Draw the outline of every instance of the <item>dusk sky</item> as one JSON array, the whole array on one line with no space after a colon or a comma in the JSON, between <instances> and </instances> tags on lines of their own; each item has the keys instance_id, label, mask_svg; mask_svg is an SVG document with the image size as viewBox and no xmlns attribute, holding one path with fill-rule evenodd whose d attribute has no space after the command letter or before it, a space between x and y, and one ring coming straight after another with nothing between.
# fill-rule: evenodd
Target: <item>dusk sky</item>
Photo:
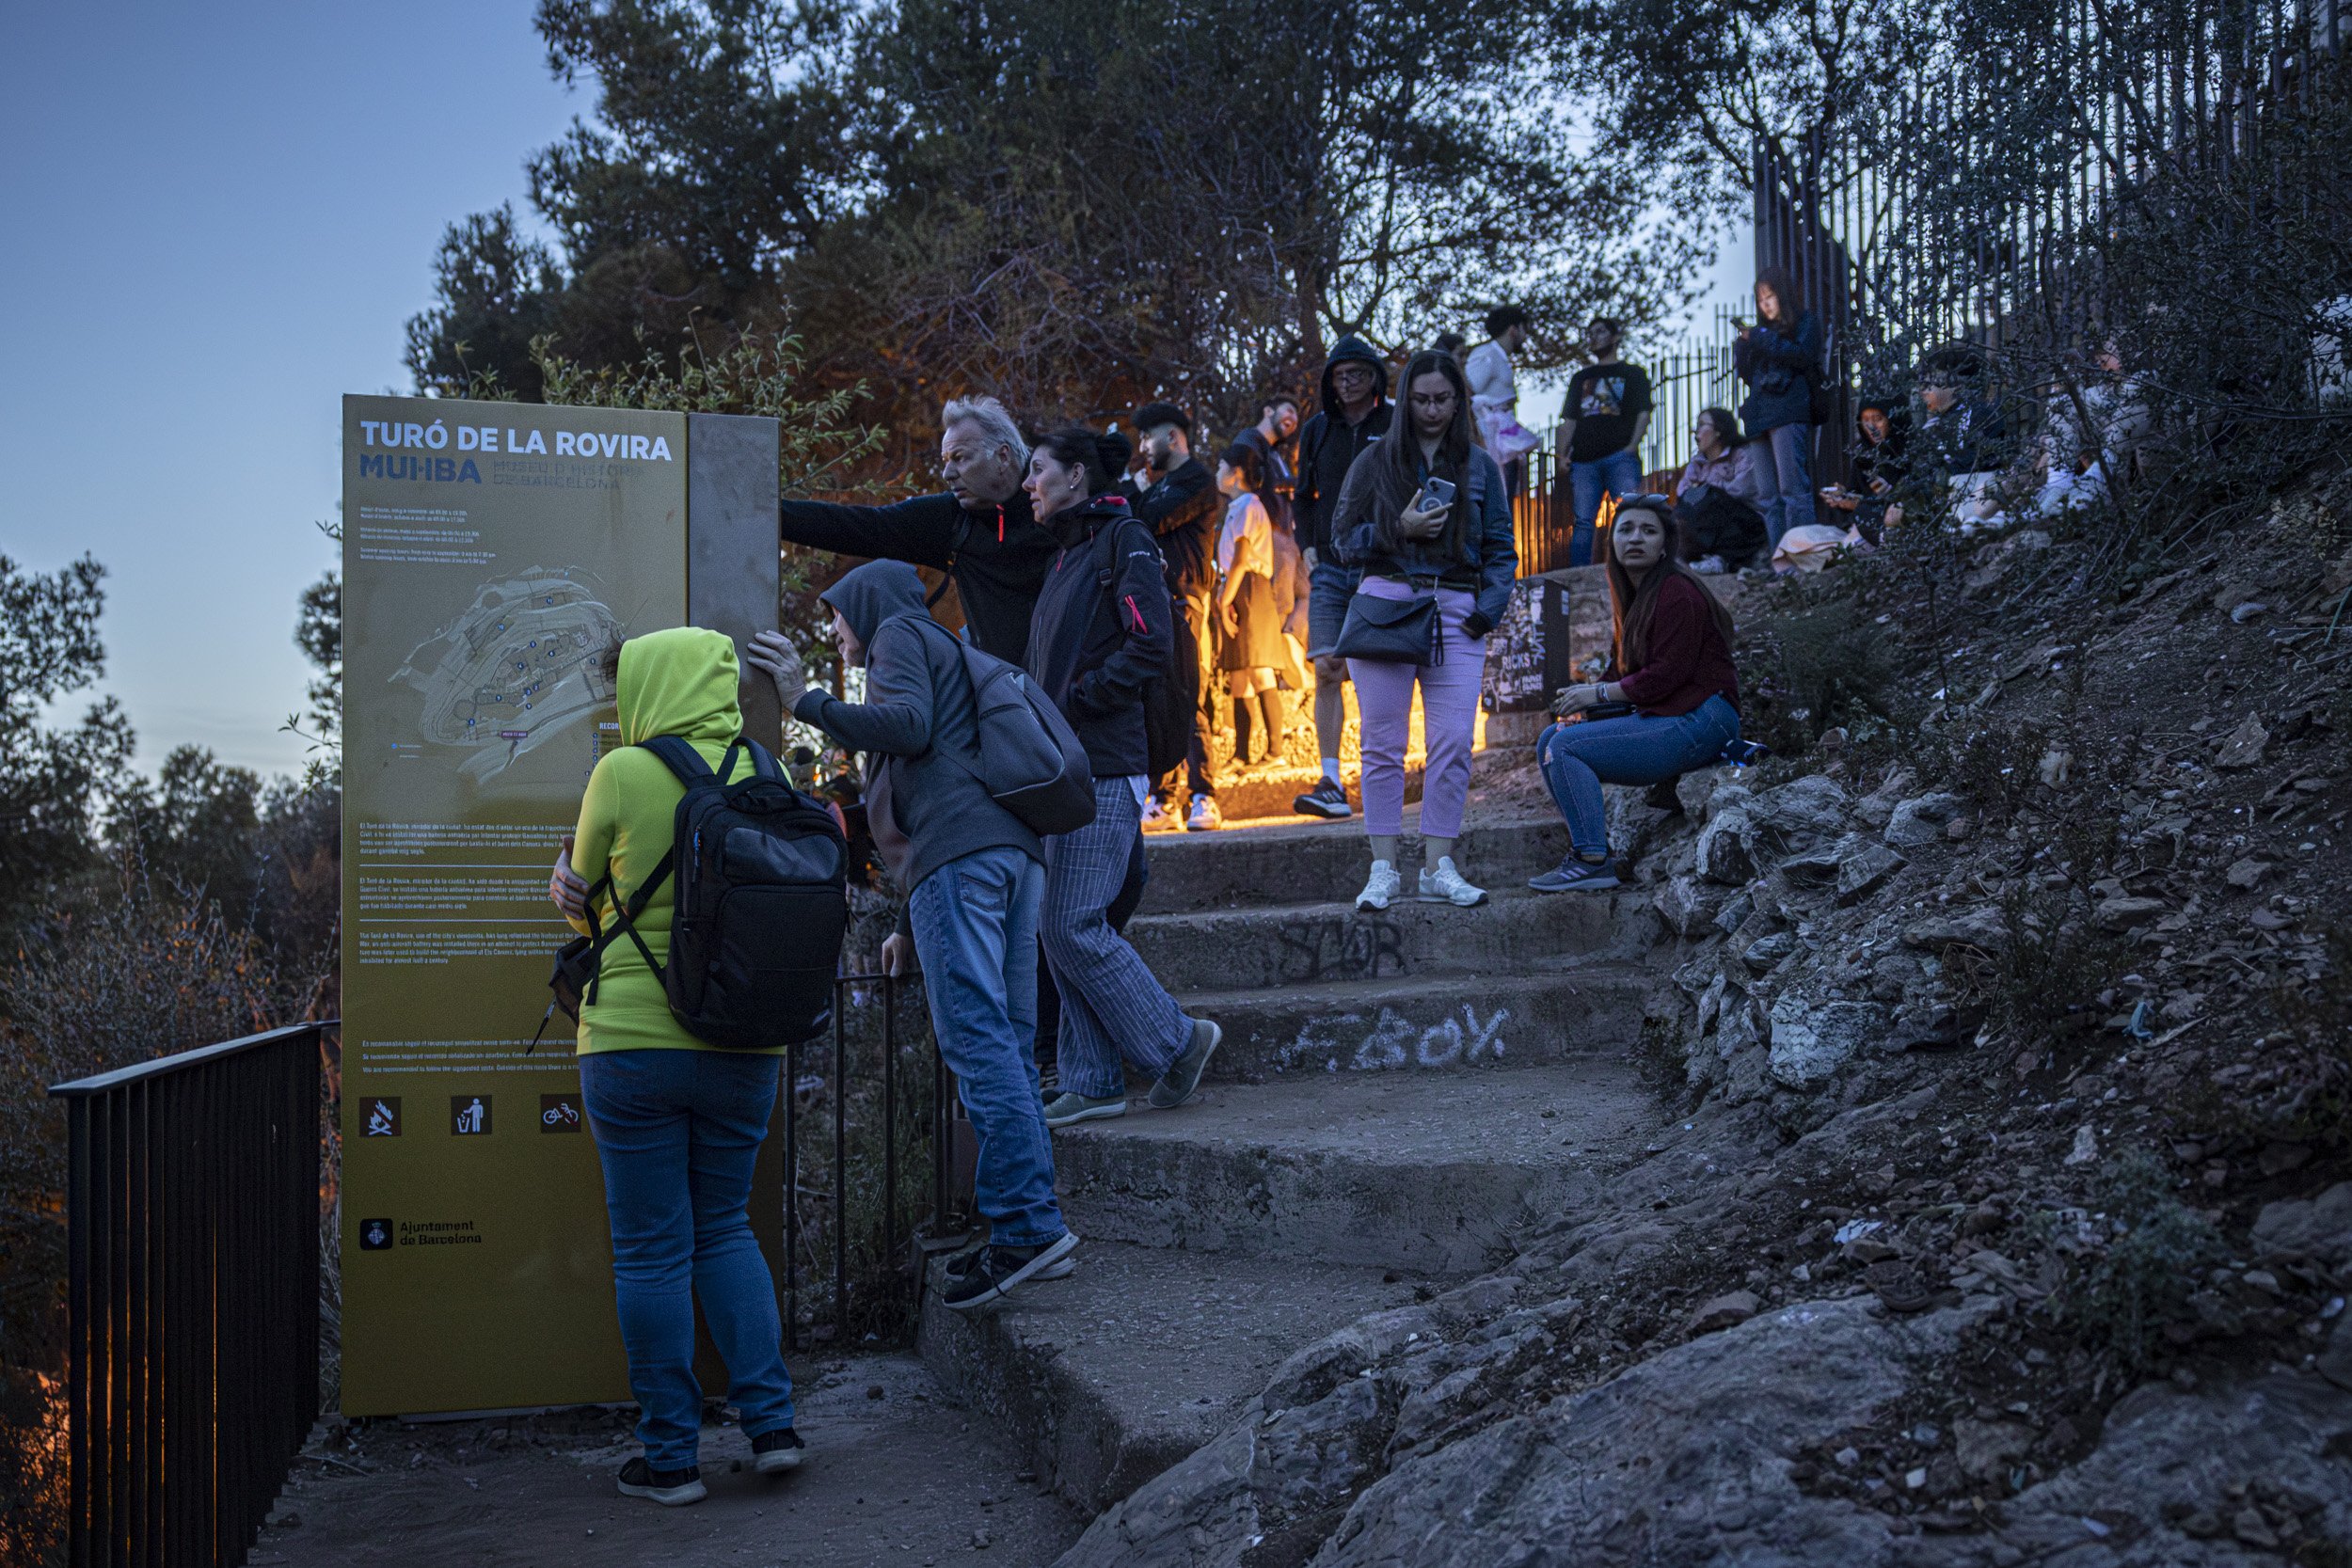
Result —
<instances>
[{"instance_id":1,"label":"dusk sky","mask_svg":"<svg viewBox=\"0 0 2352 1568\"><path fill-rule=\"evenodd\" d=\"M594 104L548 77L528 0L421 0L393 8L259 3L104 8L0 2L0 208L9 240L0 259L0 552L35 570L52 571L87 549L107 565L107 689L122 700L137 731L142 770L185 741L266 773L298 769L304 747L278 728L301 705L308 671L291 640L299 594L337 556L314 524L336 517L341 395L411 389L402 357L404 323L430 302L430 261L449 221L524 195L523 158Z\"/></svg>"}]
</instances>

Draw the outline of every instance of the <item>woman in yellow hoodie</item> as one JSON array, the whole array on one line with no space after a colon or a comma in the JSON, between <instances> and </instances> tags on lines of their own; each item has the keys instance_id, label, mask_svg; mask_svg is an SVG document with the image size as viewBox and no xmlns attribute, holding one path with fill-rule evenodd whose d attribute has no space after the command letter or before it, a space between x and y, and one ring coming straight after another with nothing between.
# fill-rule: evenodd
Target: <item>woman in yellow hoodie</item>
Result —
<instances>
[{"instance_id":1,"label":"woman in yellow hoodie","mask_svg":"<svg viewBox=\"0 0 2352 1568\"><path fill-rule=\"evenodd\" d=\"M620 1491L674 1505L701 1499L697 1445L703 1395L692 1370L695 1296L730 1374L731 1392L762 1473L794 1467L802 1457L771 1277L745 1213L755 1162L777 1097L782 1052L713 1048L688 1033L671 1014L661 982L629 941L606 946L595 1003L582 1008L576 1044L584 1104L605 1176L619 1315L644 1453L623 1466ZM612 930L615 911L657 872L669 853L682 786L663 762L638 743L663 735L683 736L715 771L742 730L735 644L718 631L678 627L632 639L620 645L614 679L622 747L602 757L590 778L566 859L559 861L550 895L583 935L588 887L611 879L594 901L601 928ZM634 925L658 962L667 957L675 878L665 878ZM748 753L739 754L727 783L752 772Z\"/></svg>"}]
</instances>

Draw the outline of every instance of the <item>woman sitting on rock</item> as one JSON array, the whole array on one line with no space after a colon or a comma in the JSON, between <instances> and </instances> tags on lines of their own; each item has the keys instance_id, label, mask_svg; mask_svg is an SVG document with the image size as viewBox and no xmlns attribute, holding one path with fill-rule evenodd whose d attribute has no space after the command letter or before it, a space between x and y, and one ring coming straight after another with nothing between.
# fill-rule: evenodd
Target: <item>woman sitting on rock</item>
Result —
<instances>
[{"instance_id":1,"label":"woman sitting on rock","mask_svg":"<svg viewBox=\"0 0 2352 1568\"><path fill-rule=\"evenodd\" d=\"M1715 762L1740 730L1730 615L1681 560L1677 528L1665 497L1638 495L1621 503L1614 516L1608 566L1613 626L1612 679L1561 689L1551 707L1558 721L1538 738L1538 760L1549 787L1569 828L1573 849L1559 866L1530 882L1539 892L1600 891L1619 885L1609 854L1602 784L1651 785Z\"/></svg>"}]
</instances>

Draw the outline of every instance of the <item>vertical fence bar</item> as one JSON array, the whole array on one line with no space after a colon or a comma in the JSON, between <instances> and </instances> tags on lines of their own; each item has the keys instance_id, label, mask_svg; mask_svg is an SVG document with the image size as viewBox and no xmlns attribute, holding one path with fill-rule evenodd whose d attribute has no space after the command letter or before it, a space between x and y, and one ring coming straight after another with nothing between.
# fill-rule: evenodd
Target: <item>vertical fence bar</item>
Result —
<instances>
[{"instance_id":1,"label":"vertical fence bar","mask_svg":"<svg viewBox=\"0 0 2352 1568\"><path fill-rule=\"evenodd\" d=\"M787 1047L785 1073L785 1108L786 1146L784 1167L786 1289L787 1307L785 1326L787 1349L797 1351L800 1347L799 1326L800 1185L797 1118L801 1044L796 1042Z\"/></svg>"},{"instance_id":2,"label":"vertical fence bar","mask_svg":"<svg viewBox=\"0 0 2352 1568\"><path fill-rule=\"evenodd\" d=\"M836 1348L846 1345L850 1333L848 1299L847 1149L847 1107L848 1094L847 1037L840 1009L834 1009L834 1053L833 1093L834 1117L834 1199L833 1249L834 1253L834 1341Z\"/></svg>"}]
</instances>

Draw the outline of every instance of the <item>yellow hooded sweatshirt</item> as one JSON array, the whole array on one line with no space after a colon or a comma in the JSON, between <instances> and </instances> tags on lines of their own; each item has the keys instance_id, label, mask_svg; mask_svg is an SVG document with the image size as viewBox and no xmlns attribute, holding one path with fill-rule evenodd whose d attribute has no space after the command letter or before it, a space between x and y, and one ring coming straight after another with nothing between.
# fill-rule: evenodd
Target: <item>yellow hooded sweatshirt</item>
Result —
<instances>
[{"instance_id":1,"label":"yellow hooded sweatshirt","mask_svg":"<svg viewBox=\"0 0 2352 1568\"><path fill-rule=\"evenodd\" d=\"M604 931L614 930L613 913L658 870L672 846L675 813L685 788L661 760L637 744L662 734L684 737L714 770L741 729L738 662L733 641L723 633L688 626L631 638L622 646L615 686L622 747L603 756L590 777L576 830L571 862L577 874L593 885L610 873L613 886L595 900ZM595 1005L583 1006L576 1048L579 1053L636 1049L717 1049L690 1035L670 1013L663 988L625 933L605 947ZM657 960L667 963L675 875L664 879L634 925ZM739 756L728 782L749 776L754 767L747 753ZM574 920L575 929L588 935L587 923Z\"/></svg>"}]
</instances>

